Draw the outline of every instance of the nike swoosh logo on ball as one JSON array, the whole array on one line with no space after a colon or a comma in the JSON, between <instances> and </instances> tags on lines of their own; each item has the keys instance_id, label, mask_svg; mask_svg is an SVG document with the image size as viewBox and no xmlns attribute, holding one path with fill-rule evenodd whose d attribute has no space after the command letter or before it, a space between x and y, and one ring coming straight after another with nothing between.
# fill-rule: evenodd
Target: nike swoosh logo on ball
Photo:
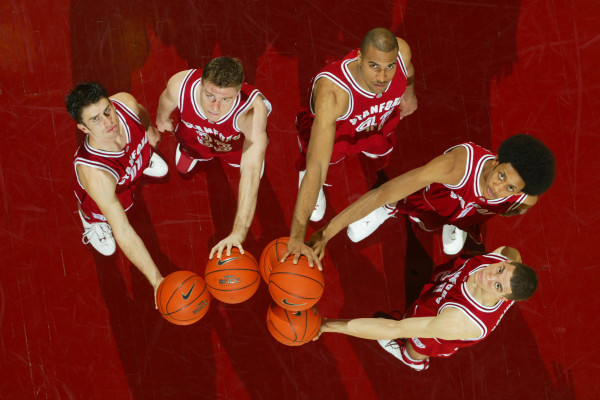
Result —
<instances>
[{"instance_id":1,"label":"nike swoosh logo on ball","mask_svg":"<svg viewBox=\"0 0 600 400\"><path fill-rule=\"evenodd\" d=\"M305 305L308 303L304 303L298 304L291 303L286 299L288 298L284 298L282 301L283 304L290 306L300 306Z\"/></svg>"},{"instance_id":2,"label":"nike swoosh logo on ball","mask_svg":"<svg viewBox=\"0 0 600 400\"><path fill-rule=\"evenodd\" d=\"M187 294L182 293L182 296L183 300L187 300L190 296L192 292L194 289L196 282L194 282L194 283L190 289Z\"/></svg>"},{"instance_id":3,"label":"nike swoosh logo on ball","mask_svg":"<svg viewBox=\"0 0 600 400\"><path fill-rule=\"evenodd\" d=\"M233 258L225 260L224 261L220 260L218 261L218 265L220 266L227 263L237 259L241 257L235 257L237 258Z\"/></svg>"}]
</instances>

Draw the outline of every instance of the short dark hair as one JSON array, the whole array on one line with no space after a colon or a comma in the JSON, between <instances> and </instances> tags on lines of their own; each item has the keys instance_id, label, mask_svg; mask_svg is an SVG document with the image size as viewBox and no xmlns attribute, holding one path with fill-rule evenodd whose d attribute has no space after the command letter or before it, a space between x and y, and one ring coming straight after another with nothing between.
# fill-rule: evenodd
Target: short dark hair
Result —
<instances>
[{"instance_id":1,"label":"short dark hair","mask_svg":"<svg viewBox=\"0 0 600 400\"><path fill-rule=\"evenodd\" d=\"M538 139L528 134L517 134L505 140L500 146L498 150L498 162L511 164L525 183L525 187L521 191L529 195L539 195L548 190L554 181L555 173L555 159L551 150Z\"/></svg>"},{"instance_id":2,"label":"short dark hair","mask_svg":"<svg viewBox=\"0 0 600 400\"><path fill-rule=\"evenodd\" d=\"M222 57L215 58L208 63L203 70L202 77L203 81L208 81L220 88L228 88L233 87L239 90L244 82L244 72L243 67L239 59L224 56Z\"/></svg>"},{"instance_id":3,"label":"short dark hair","mask_svg":"<svg viewBox=\"0 0 600 400\"><path fill-rule=\"evenodd\" d=\"M529 299L534 293L537 287L538 279L536 272L529 266L519 262L514 261L509 263L515 266L511 279L510 278L511 293L504 296L510 300L520 301Z\"/></svg>"},{"instance_id":4,"label":"short dark hair","mask_svg":"<svg viewBox=\"0 0 600 400\"><path fill-rule=\"evenodd\" d=\"M65 95L65 103L67 110L72 118L78 123L83 123L82 118L82 112L84 108L99 101L103 98L108 98L108 94L105 88L97 82L83 82L76 85L69 94Z\"/></svg>"},{"instance_id":5,"label":"short dark hair","mask_svg":"<svg viewBox=\"0 0 600 400\"><path fill-rule=\"evenodd\" d=\"M367 49L371 46L380 51L385 52L399 52L398 42L396 36L389 30L385 28L378 27L371 30L367 33L363 39L361 46L361 53L366 53Z\"/></svg>"}]
</instances>

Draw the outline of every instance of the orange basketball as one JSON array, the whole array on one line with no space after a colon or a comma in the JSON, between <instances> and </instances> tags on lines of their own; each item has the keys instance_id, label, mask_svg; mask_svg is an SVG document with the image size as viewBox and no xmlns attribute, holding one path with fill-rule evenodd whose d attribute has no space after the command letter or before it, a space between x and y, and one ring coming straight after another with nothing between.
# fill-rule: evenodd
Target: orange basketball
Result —
<instances>
[{"instance_id":1,"label":"orange basketball","mask_svg":"<svg viewBox=\"0 0 600 400\"><path fill-rule=\"evenodd\" d=\"M306 310L316 304L323 294L324 286L323 274L317 267L311 268L306 258L303 256L299 259L298 264L293 264L293 259L291 258L281 263L273 269L270 275L269 286L269 290L272 297L276 303L287 310L296 311Z\"/></svg>"},{"instance_id":2,"label":"orange basketball","mask_svg":"<svg viewBox=\"0 0 600 400\"><path fill-rule=\"evenodd\" d=\"M170 322L179 325L189 325L199 320L205 315L208 310L210 302L210 295L205 282L201 277L190 271L181 270L172 273L165 277L158 287L156 295L156 301L158 309L162 316Z\"/></svg>"},{"instance_id":3,"label":"orange basketball","mask_svg":"<svg viewBox=\"0 0 600 400\"><path fill-rule=\"evenodd\" d=\"M269 282L269 277L272 270L275 266L279 265L280 261L283 256L287 251L287 244L289 240L289 237L283 237L281 238L275 239L268 244L264 249L261 255L260 260L259 266L261 275L264 281L268 284Z\"/></svg>"},{"instance_id":4,"label":"orange basketball","mask_svg":"<svg viewBox=\"0 0 600 400\"><path fill-rule=\"evenodd\" d=\"M274 338L282 344L290 346L299 346L313 339L320 329L321 323L321 314L316 306L304 311L292 311L284 309L276 304L272 303L267 313L267 327Z\"/></svg>"},{"instance_id":5,"label":"orange basketball","mask_svg":"<svg viewBox=\"0 0 600 400\"><path fill-rule=\"evenodd\" d=\"M205 279L211 294L220 301L231 304L240 303L249 299L258 289L260 282L260 275L257 263L254 257L247 251L243 254L236 248L232 248L230 257L226 255L224 250L220 259L215 256L207 263L205 274Z\"/></svg>"}]
</instances>

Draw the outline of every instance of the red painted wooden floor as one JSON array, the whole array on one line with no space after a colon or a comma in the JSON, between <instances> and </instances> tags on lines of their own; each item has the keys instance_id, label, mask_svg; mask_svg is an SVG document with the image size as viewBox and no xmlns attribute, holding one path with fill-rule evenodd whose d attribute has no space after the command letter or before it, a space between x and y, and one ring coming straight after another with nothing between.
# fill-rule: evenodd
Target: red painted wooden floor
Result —
<instances>
[{"instance_id":1,"label":"red painted wooden floor","mask_svg":"<svg viewBox=\"0 0 600 400\"><path fill-rule=\"evenodd\" d=\"M600 388L598 356L600 262L596 254L599 238L600 135L598 111L600 107L600 3L593 0L482 0L450 1L414 0L369 2L353 0L171 1L9 0L0 3L0 118L4 126L0 151L1 229L0 328L0 398L9 399L463 399L596 399ZM429 370L419 374L393 360L373 342L332 335L298 348L283 347L270 337L264 320L270 297L265 286L245 304L225 305L215 301L203 321L187 328L168 324L153 308L151 288L123 256L101 257L80 242L81 228L72 191L72 156L81 138L65 110L62 99L75 82L90 78L104 83L111 93L128 90L155 116L158 98L171 74L190 67L200 67L215 55L228 54L243 59L249 81L259 87L275 106L267 127L271 138L255 221L245 247L256 256L271 239L287 234L296 195L297 176L292 165L297 149L293 122L310 78L327 62L358 46L365 31L375 26L387 26L412 46L419 110L398 128L399 146L387 171L391 176L421 164L456 143L471 140L495 150L504 138L523 130L541 138L554 150L559 168L555 185L524 218L494 219L487 227L486 248L507 244L517 247L542 276L539 292L530 301L512 309L488 340L447 360L433 360ZM334 317L370 316L375 310L404 310L433 264L444 260L439 237L413 232L402 217L389 222L363 244L355 245L342 235L331 242L325 264L326 291L319 305L324 315ZM234 216L237 171L213 161L185 179L173 170L161 183L143 185L130 218L165 275L180 268L203 272L209 249L228 232ZM331 170L327 220L365 192L376 179L373 166L356 157ZM173 168L175 139L166 136L158 149Z\"/></svg>"}]
</instances>

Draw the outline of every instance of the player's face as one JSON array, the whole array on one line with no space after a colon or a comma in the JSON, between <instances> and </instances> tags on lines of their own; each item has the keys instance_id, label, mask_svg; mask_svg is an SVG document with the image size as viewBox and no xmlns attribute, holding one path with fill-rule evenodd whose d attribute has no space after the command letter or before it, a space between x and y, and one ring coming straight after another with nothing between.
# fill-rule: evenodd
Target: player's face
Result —
<instances>
[{"instance_id":1,"label":"player's face","mask_svg":"<svg viewBox=\"0 0 600 400\"><path fill-rule=\"evenodd\" d=\"M232 87L228 88L221 88L209 82L205 82L203 81L201 85L200 96L200 100L201 106L207 118L211 121L216 121L229 112L234 103L235 100L240 90Z\"/></svg>"},{"instance_id":2,"label":"player's face","mask_svg":"<svg viewBox=\"0 0 600 400\"><path fill-rule=\"evenodd\" d=\"M485 198L489 200L506 197L513 195L520 195L522 194L521 190L525 187L525 183L511 164L507 163L498 164L498 160L494 160L494 167L485 180L485 183L482 191Z\"/></svg>"},{"instance_id":3,"label":"player's face","mask_svg":"<svg viewBox=\"0 0 600 400\"><path fill-rule=\"evenodd\" d=\"M495 295L499 297L504 297L512 292L510 280L516 267L508 262L498 262L500 263L491 264L479 270L475 274L475 282L486 294Z\"/></svg>"},{"instance_id":4,"label":"player's face","mask_svg":"<svg viewBox=\"0 0 600 400\"><path fill-rule=\"evenodd\" d=\"M397 52L383 52L376 49L370 45L363 54L359 49L358 55L360 82L361 85L366 86L367 91L377 94L381 93L385 91L396 72L397 66L396 60L397 56Z\"/></svg>"},{"instance_id":5,"label":"player's face","mask_svg":"<svg viewBox=\"0 0 600 400\"><path fill-rule=\"evenodd\" d=\"M101 100L84 108L82 112L82 118L83 124L78 124L78 126L83 132L91 135L96 140L109 140L117 138L119 134L119 121L114 107L108 98L102 98Z\"/></svg>"}]
</instances>

